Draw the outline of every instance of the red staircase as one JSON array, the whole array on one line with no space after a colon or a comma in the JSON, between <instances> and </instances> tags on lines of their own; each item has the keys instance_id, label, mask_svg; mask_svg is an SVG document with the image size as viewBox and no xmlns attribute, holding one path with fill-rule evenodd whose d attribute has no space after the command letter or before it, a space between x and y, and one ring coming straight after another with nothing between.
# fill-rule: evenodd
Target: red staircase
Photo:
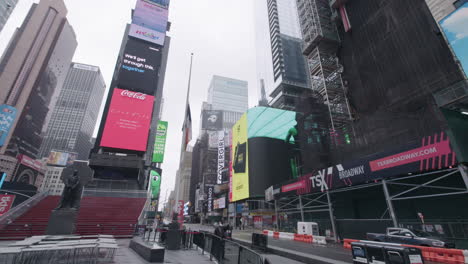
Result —
<instances>
[{"instance_id":1,"label":"red staircase","mask_svg":"<svg viewBox=\"0 0 468 264\"><path fill-rule=\"evenodd\" d=\"M14 240L16 239L21 240L27 237L38 235L44 235L46 230L47 226L52 210L57 207L61 197L59 196L48 196L45 198L21 216L17 218L14 222L6 226L4 229L0 230L0 240Z\"/></svg>"},{"instance_id":2,"label":"red staircase","mask_svg":"<svg viewBox=\"0 0 468 264\"><path fill-rule=\"evenodd\" d=\"M131 237L134 232L136 223L145 203L146 198L126 198L104 197L82 197L77 223L77 227L76 234L83 235L108 234L117 237Z\"/></svg>"}]
</instances>

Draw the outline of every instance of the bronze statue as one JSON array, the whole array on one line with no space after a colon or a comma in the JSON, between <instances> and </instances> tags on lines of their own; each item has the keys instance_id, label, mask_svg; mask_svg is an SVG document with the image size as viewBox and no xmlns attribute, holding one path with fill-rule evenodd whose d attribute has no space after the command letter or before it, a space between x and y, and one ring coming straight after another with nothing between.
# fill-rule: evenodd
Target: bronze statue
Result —
<instances>
[{"instance_id":1,"label":"bronze statue","mask_svg":"<svg viewBox=\"0 0 468 264\"><path fill-rule=\"evenodd\" d=\"M72 175L66 176L62 179L65 185L59 205L56 209L72 209L77 210L79 207L80 198L81 194L81 189L80 182L78 174L78 170L75 169Z\"/></svg>"}]
</instances>

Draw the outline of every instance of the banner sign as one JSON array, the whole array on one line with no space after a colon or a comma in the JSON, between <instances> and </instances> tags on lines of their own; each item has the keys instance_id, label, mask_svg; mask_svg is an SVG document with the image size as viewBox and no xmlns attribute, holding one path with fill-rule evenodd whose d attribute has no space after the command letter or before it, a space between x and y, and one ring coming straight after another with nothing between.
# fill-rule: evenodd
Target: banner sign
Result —
<instances>
[{"instance_id":1,"label":"banner sign","mask_svg":"<svg viewBox=\"0 0 468 264\"><path fill-rule=\"evenodd\" d=\"M166 142L168 123L169 122L163 121L158 121L157 129L156 134L154 145L153 152L152 162L158 163L162 163L164 159L165 146Z\"/></svg>"},{"instance_id":2,"label":"banner sign","mask_svg":"<svg viewBox=\"0 0 468 264\"><path fill-rule=\"evenodd\" d=\"M181 230L183 228L184 216L184 200L179 200L177 206L178 210L178 222Z\"/></svg>"},{"instance_id":3,"label":"banner sign","mask_svg":"<svg viewBox=\"0 0 468 264\"><path fill-rule=\"evenodd\" d=\"M226 199L227 198L224 197L214 200L214 209L222 209L226 208Z\"/></svg>"},{"instance_id":4,"label":"banner sign","mask_svg":"<svg viewBox=\"0 0 468 264\"><path fill-rule=\"evenodd\" d=\"M1 216L9 211L13 204L15 197L15 195L0 195L0 216Z\"/></svg>"},{"instance_id":5,"label":"banner sign","mask_svg":"<svg viewBox=\"0 0 468 264\"><path fill-rule=\"evenodd\" d=\"M5 104L1 104L3 105L0 105L0 146L3 146L11 128L11 127L15 120L17 111L16 108Z\"/></svg>"},{"instance_id":6,"label":"banner sign","mask_svg":"<svg viewBox=\"0 0 468 264\"><path fill-rule=\"evenodd\" d=\"M28 155L20 154L19 153L18 158L19 163L24 165L37 171L41 173L44 173L45 170L44 165L40 160L36 160L27 156Z\"/></svg>"},{"instance_id":7,"label":"banner sign","mask_svg":"<svg viewBox=\"0 0 468 264\"><path fill-rule=\"evenodd\" d=\"M209 186L208 189L208 193L207 191L208 195L208 203L207 208L208 212L212 212L213 210L213 194L214 190L213 186Z\"/></svg>"},{"instance_id":8,"label":"banner sign","mask_svg":"<svg viewBox=\"0 0 468 264\"><path fill-rule=\"evenodd\" d=\"M150 173L150 182L152 197L154 199L159 199L160 188L161 182L161 175L155 170L151 170Z\"/></svg>"},{"instance_id":9,"label":"banner sign","mask_svg":"<svg viewBox=\"0 0 468 264\"><path fill-rule=\"evenodd\" d=\"M299 194L321 192L361 184L368 182L390 177L394 177L411 173L423 173L421 172L447 168L457 164L456 156L451 147L448 136L444 132L423 138L420 143L415 143L404 146L397 149L376 154L367 157L367 158L339 164L326 168L321 169L314 173L305 175L294 182L287 184L281 186L282 193L286 192L295 191Z\"/></svg>"},{"instance_id":10,"label":"banner sign","mask_svg":"<svg viewBox=\"0 0 468 264\"><path fill-rule=\"evenodd\" d=\"M225 150L224 135L224 131L219 131L218 134L218 160L217 179L217 184L222 184L223 180L223 173L225 165Z\"/></svg>"}]
</instances>

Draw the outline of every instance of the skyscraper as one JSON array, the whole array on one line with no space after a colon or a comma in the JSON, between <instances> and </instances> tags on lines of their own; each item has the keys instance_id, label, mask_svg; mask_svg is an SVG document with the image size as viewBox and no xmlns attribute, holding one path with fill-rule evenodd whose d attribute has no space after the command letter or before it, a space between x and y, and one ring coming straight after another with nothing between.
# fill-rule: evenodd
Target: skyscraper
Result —
<instances>
[{"instance_id":1,"label":"skyscraper","mask_svg":"<svg viewBox=\"0 0 468 264\"><path fill-rule=\"evenodd\" d=\"M426 2L435 20L438 22L456 9L454 3L459 1L451 0L426 0Z\"/></svg>"},{"instance_id":2,"label":"skyscraper","mask_svg":"<svg viewBox=\"0 0 468 264\"><path fill-rule=\"evenodd\" d=\"M52 112L51 120L47 127L42 145L40 151L40 157L48 157L50 150L55 150L67 152L74 152L78 154L78 159L83 160L88 159L89 153L92 147L91 139L105 89L105 84L100 69L94 66L77 63L72 63L69 70L64 84L58 97L56 105Z\"/></svg>"},{"instance_id":3,"label":"skyscraper","mask_svg":"<svg viewBox=\"0 0 468 264\"><path fill-rule=\"evenodd\" d=\"M62 0L42 0L37 4L33 4L21 27L17 29L0 63L0 102L16 111L16 117L12 121L2 140L1 154L6 153L12 156L19 154L24 154L32 158L37 157L41 143L41 131L49 110L49 106L56 88L61 87L70 63L77 45L75 34L65 18L67 11Z\"/></svg>"},{"instance_id":4,"label":"skyscraper","mask_svg":"<svg viewBox=\"0 0 468 264\"><path fill-rule=\"evenodd\" d=\"M19 0L6 0L1 2L0 5L0 32L1 32L7 21L9 17L13 11L18 1Z\"/></svg>"},{"instance_id":5,"label":"skyscraper","mask_svg":"<svg viewBox=\"0 0 468 264\"><path fill-rule=\"evenodd\" d=\"M297 10L296 2L287 0L263 0L255 2L256 19L257 71L258 78L265 87L266 93L270 97L269 104L274 107L294 110L295 98L301 94L304 89L310 88L308 79L306 59L302 53L302 39Z\"/></svg>"},{"instance_id":6,"label":"skyscraper","mask_svg":"<svg viewBox=\"0 0 468 264\"><path fill-rule=\"evenodd\" d=\"M245 81L214 75L211 81L208 92L208 103L212 105L212 110L223 110L244 113L248 108L248 83Z\"/></svg>"}]
</instances>

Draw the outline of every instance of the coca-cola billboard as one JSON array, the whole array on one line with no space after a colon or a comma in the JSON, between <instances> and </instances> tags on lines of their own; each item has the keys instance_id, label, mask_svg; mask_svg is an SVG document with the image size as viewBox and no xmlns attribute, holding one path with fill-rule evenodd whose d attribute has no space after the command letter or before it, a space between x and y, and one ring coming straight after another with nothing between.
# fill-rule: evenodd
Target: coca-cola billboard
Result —
<instances>
[{"instance_id":1,"label":"coca-cola billboard","mask_svg":"<svg viewBox=\"0 0 468 264\"><path fill-rule=\"evenodd\" d=\"M115 88L113 94L108 112L100 145L102 147L106 147L118 149L141 151L146 151L149 130L152 114L154 100L153 96L137 92Z\"/></svg>"}]
</instances>

